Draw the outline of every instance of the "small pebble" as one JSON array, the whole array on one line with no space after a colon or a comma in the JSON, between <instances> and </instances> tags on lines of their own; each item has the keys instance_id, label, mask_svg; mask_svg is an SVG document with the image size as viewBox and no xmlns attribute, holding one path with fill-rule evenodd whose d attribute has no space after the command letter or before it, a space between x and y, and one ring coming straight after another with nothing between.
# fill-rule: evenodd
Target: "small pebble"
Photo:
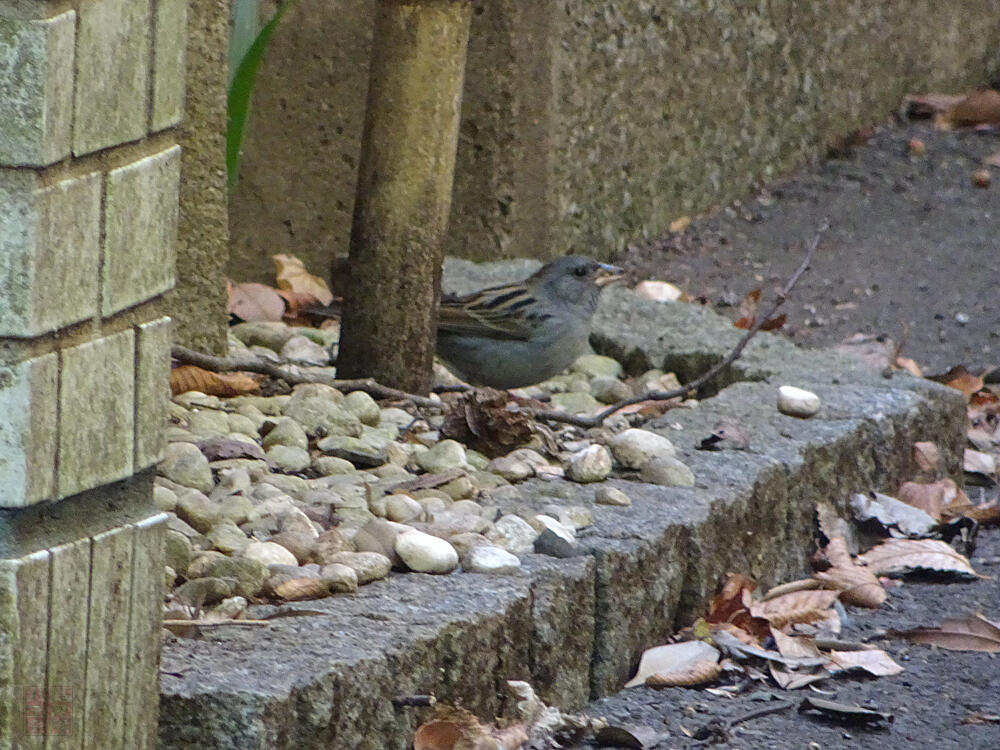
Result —
<instances>
[{"instance_id":1,"label":"small pebble","mask_svg":"<svg viewBox=\"0 0 1000 750\"><path fill-rule=\"evenodd\" d=\"M645 429L630 428L620 433L611 439L609 446L616 461L624 467L632 469L640 469L651 460L663 457L673 457L676 453L676 449L669 439Z\"/></svg>"},{"instance_id":2,"label":"small pebble","mask_svg":"<svg viewBox=\"0 0 1000 750\"><path fill-rule=\"evenodd\" d=\"M520 561L517 556L501 548L486 544L472 547L463 558L462 567L465 572L487 574L508 574L516 572L520 567Z\"/></svg>"},{"instance_id":3,"label":"small pebble","mask_svg":"<svg viewBox=\"0 0 1000 750\"><path fill-rule=\"evenodd\" d=\"M694 486L695 480L694 474L688 466L674 457L665 456L648 461L640 471L640 479L644 482L663 486L686 487Z\"/></svg>"},{"instance_id":4,"label":"small pebble","mask_svg":"<svg viewBox=\"0 0 1000 750\"><path fill-rule=\"evenodd\" d=\"M631 499L622 491L613 487L602 487L598 488L595 494L595 502L598 504L621 507L627 507L632 505Z\"/></svg>"},{"instance_id":5,"label":"small pebble","mask_svg":"<svg viewBox=\"0 0 1000 750\"><path fill-rule=\"evenodd\" d=\"M779 387L777 401L777 408L783 414L800 418L808 418L818 413L821 407L821 402L819 396L809 391L788 385Z\"/></svg>"},{"instance_id":6,"label":"small pebble","mask_svg":"<svg viewBox=\"0 0 1000 750\"><path fill-rule=\"evenodd\" d=\"M443 574L451 572L458 566L458 553L447 541L415 529L398 534L395 541L395 551L406 566L411 570L417 572Z\"/></svg>"},{"instance_id":7,"label":"small pebble","mask_svg":"<svg viewBox=\"0 0 1000 750\"><path fill-rule=\"evenodd\" d=\"M598 482L604 480L611 473L612 467L611 455L603 445L594 444L572 454L567 461L565 468L567 479L582 483Z\"/></svg>"},{"instance_id":8,"label":"small pebble","mask_svg":"<svg viewBox=\"0 0 1000 750\"><path fill-rule=\"evenodd\" d=\"M509 514L503 516L494 523L493 527L485 535L490 542L514 554L524 554L532 550L534 541L538 535L537 531L525 520L517 516Z\"/></svg>"},{"instance_id":9,"label":"small pebble","mask_svg":"<svg viewBox=\"0 0 1000 750\"><path fill-rule=\"evenodd\" d=\"M298 562L292 553L280 545L275 543L254 541L249 543L243 552L244 557L261 562L268 566L277 564L297 566Z\"/></svg>"}]
</instances>

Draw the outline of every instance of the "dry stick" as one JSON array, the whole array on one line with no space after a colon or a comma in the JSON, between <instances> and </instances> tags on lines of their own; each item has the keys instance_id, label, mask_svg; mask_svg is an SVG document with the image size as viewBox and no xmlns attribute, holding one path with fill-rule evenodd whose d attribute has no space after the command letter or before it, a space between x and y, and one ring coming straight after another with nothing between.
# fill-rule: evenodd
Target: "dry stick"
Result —
<instances>
[{"instance_id":1,"label":"dry stick","mask_svg":"<svg viewBox=\"0 0 1000 750\"><path fill-rule=\"evenodd\" d=\"M817 230L807 248L806 254L802 262L780 291L771 307L765 314L758 317L729 354L721 361L693 381L679 388L668 391L658 391L622 400L591 416L581 416L563 412L539 412L534 415L539 421L564 423L581 427L596 427L614 413L627 406L646 401L662 401L685 396L693 392L714 378L740 357L747 344L759 331L765 322L774 316L811 262L814 253L823 235L829 227L828 221L824 220Z\"/></svg>"},{"instance_id":2,"label":"dry stick","mask_svg":"<svg viewBox=\"0 0 1000 750\"><path fill-rule=\"evenodd\" d=\"M240 371L259 373L282 379L292 385L307 383L319 383L345 390L361 390L376 398L408 400L418 406L425 407L439 408L441 403L435 400L382 385L370 378L352 379L338 379L319 374L302 374L268 361L260 359L245 361L238 361L231 358L218 357L180 346L174 345L171 350L171 355L174 359L215 372Z\"/></svg>"}]
</instances>

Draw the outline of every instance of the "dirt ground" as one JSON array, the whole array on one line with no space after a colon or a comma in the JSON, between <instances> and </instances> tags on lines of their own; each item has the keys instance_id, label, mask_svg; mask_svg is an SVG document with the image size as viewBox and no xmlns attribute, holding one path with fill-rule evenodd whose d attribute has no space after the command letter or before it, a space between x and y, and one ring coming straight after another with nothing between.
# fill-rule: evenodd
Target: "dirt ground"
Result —
<instances>
[{"instance_id":1,"label":"dirt ground","mask_svg":"<svg viewBox=\"0 0 1000 750\"><path fill-rule=\"evenodd\" d=\"M695 221L686 231L628 251L619 261L637 277L669 280L735 318L735 306L748 290L762 286L766 294L780 284L800 262L804 246L827 216L831 224L813 264L786 305L786 334L806 346L830 346L857 332L905 340L902 353L916 360L926 373L941 372L960 362L975 369L1000 363L1000 170L992 169L995 185L984 190L973 185L971 176L985 156L1000 150L997 134L977 132L938 133L928 124L887 125L847 156L826 161L761 190L755 197ZM805 689L789 692L752 682L737 697L719 697L698 689L632 689L590 705L588 712L617 722L646 725L662 734L655 748L719 748L747 750L829 750L843 748L997 750L1000 744L1000 662L989 654L940 650L886 637L887 630L937 625L944 617L980 612L997 621L1000 613L1000 530L981 531L972 564L982 573L996 577L967 583L909 580L890 591L888 603L876 612L850 608L843 638L869 640L887 650L906 670L895 677L830 679L819 686L827 695ZM893 714L894 722L882 728L838 724L797 713L796 706L807 695L864 706ZM714 718L730 719L772 705L767 699L793 702L789 709L739 723L722 742L697 741L686 736ZM923 156L911 155L910 142L915 137L927 145ZM978 501L980 488L970 488L973 499ZM976 716L994 718L976 724Z\"/></svg>"},{"instance_id":2,"label":"dirt ground","mask_svg":"<svg viewBox=\"0 0 1000 750\"><path fill-rule=\"evenodd\" d=\"M801 261L803 247L826 217L831 222L809 272L800 280L783 311L789 316L785 331L805 346L828 346L858 332L903 340L903 354L916 360L927 373L941 372L958 363L975 368L1000 364L1000 169L991 168L994 185L985 189L973 186L972 176L987 155L1000 151L1000 138L994 133L971 131L935 132L930 123L912 123L904 126L886 125L844 158L831 159L760 190L756 196L695 221L686 231L629 250L619 261L638 278L658 278L674 282L694 296L703 296L723 313L737 317L731 307L756 286L769 291L780 285ZM921 139L927 148L922 156L911 155L910 139Z\"/></svg>"}]
</instances>

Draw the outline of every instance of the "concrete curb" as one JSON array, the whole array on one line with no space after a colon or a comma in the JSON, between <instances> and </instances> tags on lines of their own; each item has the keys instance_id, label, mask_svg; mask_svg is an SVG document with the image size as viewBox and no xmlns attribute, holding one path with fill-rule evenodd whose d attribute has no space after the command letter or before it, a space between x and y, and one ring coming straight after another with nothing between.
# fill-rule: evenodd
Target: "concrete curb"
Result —
<instances>
[{"instance_id":1,"label":"concrete curb","mask_svg":"<svg viewBox=\"0 0 1000 750\"><path fill-rule=\"evenodd\" d=\"M328 748L384 750L407 747L418 719L413 709L393 709L392 697L427 692L488 717L507 711L502 685L506 679L529 679L545 700L570 708L620 688L644 650L696 616L728 570L751 573L766 586L802 572L811 549L814 503L823 498L842 506L852 490L891 489L912 470L912 441L934 440L947 458L949 473L958 474L965 421L964 401L959 393L904 375L887 380L831 352L799 350L779 337L761 334L732 369L726 388L694 409L674 409L646 426L671 438L698 479L694 488L665 488L623 478L608 480L633 498L631 509L593 505L594 486L536 479L522 484L519 505L583 504L593 509L595 524L580 537L584 555L563 561L529 554L519 575L491 577L463 574L440 577L406 574L363 587L354 595L284 606L323 614L276 620L264 634L234 628L209 634L205 640L167 641L162 656L160 748L166 750L190 747L253 750ZM657 305L623 290L606 295L593 332L597 350L619 357L631 369L672 368L684 379L724 356L740 333L708 309L683 304ZM824 399L821 413L808 421L779 415L773 403L780 383L810 388ZM703 452L693 448L722 419L738 422L751 441L748 451Z\"/></svg>"}]
</instances>

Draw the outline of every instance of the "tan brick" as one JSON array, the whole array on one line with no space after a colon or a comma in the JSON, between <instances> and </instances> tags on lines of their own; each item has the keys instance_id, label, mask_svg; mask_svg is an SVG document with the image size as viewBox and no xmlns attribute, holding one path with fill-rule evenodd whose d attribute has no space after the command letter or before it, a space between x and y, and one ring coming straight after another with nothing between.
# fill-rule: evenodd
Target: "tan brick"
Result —
<instances>
[{"instance_id":1,"label":"tan brick","mask_svg":"<svg viewBox=\"0 0 1000 750\"><path fill-rule=\"evenodd\" d=\"M43 550L21 558L0 560L0 750L12 749L14 739L44 727L44 709L49 579L49 554Z\"/></svg>"},{"instance_id":2,"label":"tan brick","mask_svg":"<svg viewBox=\"0 0 1000 750\"><path fill-rule=\"evenodd\" d=\"M59 397L59 441L58 496L63 497L129 476L133 467L134 413L134 332L129 330L61 351L61 377Z\"/></svg>"},{"instance_id":3,"label":"tan brick","mask_svg":"<svg viewBox=\"0 0 1000 750\"><path fill-rule=\"evenodd\" d=\"M102 315L108 315L156 296L170 289L174 282L180 165L180 147L173 147L111 171L106 180L104 264L102 270Z\"/></svg>"},{"instance_id":4,"label":"tan brick","mask_svg":"<svg viewBox=\"0 0 1000 750\"><path fill-rule=\"evenodd\" d=\"M28 20L0 16L0 152L0 164L37 166L50 164L69 155L72 117L75 12L67 11L53 18Z\"/></svg>"},{"instance_id":5,"label":"tan brick","mask_svg":"<svg viewBox=\"0 0 1000 750\"><path fill-rule=\"evenodd\" d=\"M52 354L0 368L0 487L0 508L22 507L53 498L55 490L55 473L57 409L58 364L56 355Z\"/></svg>"},{"instance_id":6,"label":"tan brick","mask_svg":"<svg viewBox=\"0 0 1000 750\"><path fill-rule=\"evenodd\" d=\"M146 134L151 26L150 0L92 0L83 4L79 11L76 60L76 82L74 106L73 152L78 155L141 138Z\"/></svg>"},{"instance_id":7,"label":"tan brick","mask_svg":"<svg viewBox=\"0 0 1000 750\"><path fill-rule=\"evenodd\" d=\"M100 207L101 176L97 172L61 181L49 187L41 187L36 175L30 171L0 169L0 287L5 291L0 297L0 335L13 337L36 336L96 315L98 298Z\"/></svg>"},{"instance_id":8,"label":"tan brick","mask_svg":"<svg viewBox=\"0 0 1000 750\"><path fill-rule=\"evenodd\" d=\"M165 444L165 432L166 412L170 394L169 380L172 321L168 316L137 326L135 447L134 470L137 471L158 461Z\"/></svg>"},{"instance_id":9,"label":"tan brick","mask_svg":"<svg viewBox=\"0 0 1000 750\"><path fill-rule=\"evenodd\" d=\"M158 0L154 18L153 83L150 130L156 131L178 124L182 118L184 109L186 28L188 0Z\"/></svg>"}]
</instances>

